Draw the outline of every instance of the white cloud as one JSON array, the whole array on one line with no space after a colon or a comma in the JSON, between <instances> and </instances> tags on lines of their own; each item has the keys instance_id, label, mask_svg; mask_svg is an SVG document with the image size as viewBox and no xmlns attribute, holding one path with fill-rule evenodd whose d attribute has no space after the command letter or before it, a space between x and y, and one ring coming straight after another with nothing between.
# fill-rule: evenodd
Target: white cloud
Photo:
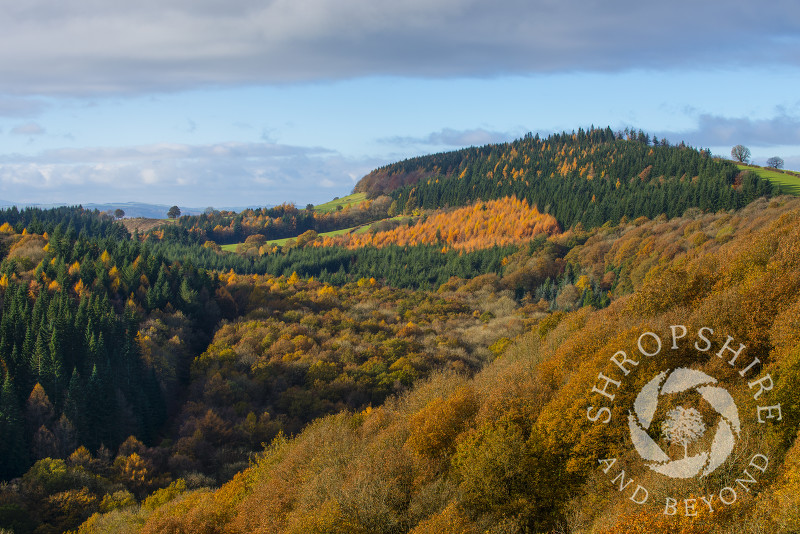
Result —
<instances>
[{"instance_id":1,"label":"white cloud","mask_svg":"<svg viewBox=\"0 0 800 534\"><path fill-rule=\"evenodd\" d=\"M11 155L0 155L0 163L39 163L44 162L66 164L93 162L115 163L153 161L220 159L228 159L232 160L254 158L264 158L262 159L333 154L330 150L318 147L299 147L269 143L254 143L229 142L204 145L192 145L177 143L163 143L126 147L103 147L71 148L47 150L38 155L29 156Z\"/></svg>"},{"instance_id":2,"label":"white cloud","mask_svg":"<svg viewBox=\"0 0 800 534\"><path fill-rule=\"evenodd\" d=\"M140 171L141 180L143 184L148 185L158 183L159 178L155 170L151 168L145 168Z\"/></svg>"},{"instance_id":3,"label":"white cloud","mask_svg":"<svg viewBox=\"0 0 800 534\"><path fill-rule=\"evenodd\" d=\"M38 202L79 202L136 201L172 203L179 202L183 205L236 205L275 204L291 198L316 203L328 200L332 193L347 194L353 187L351 176L356 172L360 176L386 161L349 159L329 150L317 147L301 147L264 143L224 143L205 145L164 144L141 146L49 150L33 156L0 155L0 198L13 201Z\"/></svg>"},{"instance_id":4,"label":"white cloud","mask_svg":"<svg viewBox=\"0 0 800 534\"><path fill-rule=\"evenodd\" d=\"M482 128L461 130L457 130L449 128L445 128L421 137L412 137L396 136L380 139L382 143L401 146L414 145L439 146L455 147L478 146L509 141L522 136L517 132L504 132L490 131Z\"/></svg>"},{"instance_id":5,"label":"white cloud","mask_svg":"<svg viewBox=\"0 0 800 534\"><path fill-rule=\"evenodd\" d=\"M167 0L60 2L30 0L5 6L0 13L0 28L5 42L15 44L0 49L0 93L76 94L181 89L203 85L294 82L376 75L439 77L472 76L583 70L602 71L683 66L778 64L799 65L800 5L794 0L725 0L654 2L623 0L613 2L536 0L499 0L493 3L474 0L291 0L255 1Z\"/></svg>"}]
</instances>

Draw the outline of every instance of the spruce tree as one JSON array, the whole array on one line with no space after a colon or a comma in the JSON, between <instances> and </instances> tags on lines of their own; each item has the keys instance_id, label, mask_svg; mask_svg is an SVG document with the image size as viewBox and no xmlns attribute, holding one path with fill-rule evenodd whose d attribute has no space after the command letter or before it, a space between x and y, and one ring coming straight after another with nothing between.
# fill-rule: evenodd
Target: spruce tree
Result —
<instances>
[{"instance_id":1,"label":"spruce tree","mask_svg":"<svg viewBox=\"0 0 800 534\"><path fill-rule=\"evenodd\" d=\"M73 424L75 426L79 442L83 442L86 438L86 407L84 390L84 386L79 376L77 369L73 368L67 389L64 405L64 413Z\"/></svg>"},{"instance_id":2,"label":"spruce tree","mask_svg":"<svg viewBox=\"0 0 800 534\"><path fill-rule=\"evenodd\" d=\"M7 480L20 475L27 469L29 463L25 437L25 427L15 389L10 374L6 373L0 395L0 479Z\"/></svg>"}]
</instances>

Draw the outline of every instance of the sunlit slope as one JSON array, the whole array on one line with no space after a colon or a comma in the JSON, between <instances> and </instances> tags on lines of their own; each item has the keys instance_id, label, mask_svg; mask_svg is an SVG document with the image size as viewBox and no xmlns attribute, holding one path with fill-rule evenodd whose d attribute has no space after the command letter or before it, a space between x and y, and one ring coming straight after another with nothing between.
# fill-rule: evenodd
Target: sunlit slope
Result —
<instances>
[{"instance_id":1,"label":"sunlit slope","mask_svg":"<svg viewBox=\"0 0 800 534\"><path fill-rule=\"evenodd\" d=\"M530 136L508 143L483 146L413 158L382 167L365 176L354 189L371 197L383 194L391 195L397 213L468 205L477 202L513 196L555 217L561 228L568 228L579 222L585 227L601 226L607 222L618 223L622 218L655 217L662 213L670 217L680 216L691 207L714 211L740 208L756 198L773 193L771 183L755 175L739 176L740 172L733 162L711 157L709 151L654 140L642 132L627 131L621 136L607 128L552 135L546 138Z\"/></svg>"},{"instance_id":2,"label":"sunlit slope","mask_svg":"<svg viewBox=\"0 0 800 534\"><path fill-rule=\"evenodd\" d=\"M81 532L163 531L286 532L493 532L550 531L566 524L574 532L654 532L676 527L676 532L750 531L759 532L791 532L800 527L800 485L795 441L800 370L800 200L759 201L739 212L695 215L677 219L642 220L592 232L586 239L573 240L568 256L593 277L609 272L627 278L610 306L599 310L589 307L549 315L473 379L445 372L398 399L360 413L344 413L318 420L292 440L276 440L254 464L218 490L164 491L149 504L91 518ZM637 506L598 470L597 458L618 457L631 447L622 428L597 426L586 418L587 396L600 373L615 370L609 359L619 347L634 346L639 332L654 331L667 338L671 324L684 324L692 334L701 326L712 328L711 343L720 348L728 335L747 347L747 361L761 360L756 375L771 374L775 385L761 400L784 407L782 423L753 427L747 412L746 446L769 455L770 467L737 501L691 523L677 517L667 525L663 505ZM688 364L698 356L684 347L640 363L633 387L619 390L619 401L631 400L656 365ZM729 466L696 484L712 487L733 482L750 458L734 456ZM720 362L719 384L737 392L738 368L723 374L726 361L710 355L708 365ZM627 477L648 481L648 468L632 463ZM745 384L736 400L749 409L753 396ZM628 425L620 414L615 425Z\"/></svg>"},{"instance_id":3,"label":"sunlit slope","mask_svg":"<svg viewBox=\"0 0 800 534\"><path fill-rule=\"evenodd\" d=\"M551 235L559 230L554 216L541 213L525 201L509 197L492 201L476 203L468 207L450 210L439 210L404 224L400 221L392 228L381 230L378 224L373 232L352 233L336 237L325 237L314 243L320 246L338 245L352 247L374 246L379 247L390 245L411 246L421 244L439 244L461 250L473 250L519 243L530 240L539 235Z\"/></svg>"},{"instance_id":4,"label":"sunlit slope","mask_svg":"<svg viewBox=\"0 0 800 534\"><path fill-rule=\"evenodd\" d=\"M782 192L786 194L800 195L800 174L790 171L786 171L741 164L736 166L743 170L754 172L759 176L768 180L771 182L780 186Z\"/></svg>"}]
</instances>

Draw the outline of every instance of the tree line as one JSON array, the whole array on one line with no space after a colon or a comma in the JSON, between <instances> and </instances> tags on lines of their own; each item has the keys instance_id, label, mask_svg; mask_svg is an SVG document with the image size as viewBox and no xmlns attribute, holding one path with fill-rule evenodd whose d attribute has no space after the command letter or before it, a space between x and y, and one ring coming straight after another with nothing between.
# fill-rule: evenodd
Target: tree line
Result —
<instances>
[{"instance_id":1,"label":"tree line","mask_svg":"<svg viewBox=\"0 0 800 534\"><path fill-rule=\"evenodd\" d=\"M776 193L771 183L751 173L741 173L732 162L711 157L710 152L651 138L647 133L630 131L620 135L607 128L552 135L543 139L532 135L513 142L414 158L378 169L363 179L355 188L370 194L388 193L393 200L391 213L409 213L416 209L432 209L444 206L463 206L475 202L514 196L554 216L563 229L578 223L589 228L641 216L653 218L663 213L670 217L680 216L690 206L710 211L741 208L756 198Z\"/></svg>"},{"instance_id":2,"label":"tree line","mask_svg":"<svg viewBox=\"0 0 800 534\"><path fill-rule=\"evenodd\" d=\"M219 244L241 243L250 235L262 235L269 240L298 236L304 232L311 230L319 233L353 227L385 218L391 201L385 197L369 200L330 212L317 212L311 205L302 210L289 202L277 206L246 210L237 213L228 211L209 210L201 215L180 217L176 225L163 226L148 233L145 237L186 244L194 243L199 244L209 241Z\"/></svg>"}]
</instances>

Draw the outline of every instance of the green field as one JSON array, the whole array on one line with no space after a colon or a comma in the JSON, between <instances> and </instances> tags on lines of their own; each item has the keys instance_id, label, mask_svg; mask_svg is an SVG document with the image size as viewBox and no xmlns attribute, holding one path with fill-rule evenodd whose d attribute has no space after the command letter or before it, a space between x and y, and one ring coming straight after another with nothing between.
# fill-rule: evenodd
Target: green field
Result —
<instances>
[{"instance_id":1,"label":"green field","mask_svg":"<svg viewBox=\"0 0 800 534\"><path fill-rule=\"evenodd\" d=\"M739 164L737 166L743 170L749 170L754 172L760 176L780 185L783 193L795 195L800 195L800 175L789 171L783 172L761 167Z\"/></svg>"},{"instance_id":2,"label":"green field","mask_svg":"<svg viewBox=\"0 0 800 534\"><path fill-rule=\"evenodd\" d=\"M362 202L367 199L366 193L356 193L315 206L314 210L321 213L329 213L337 210L337 206L345 207ZM322 236L337 236L354 230L356 228L349 228L320 234ZM236 252L236 249L240 243L222 245L221 249L226 252ZM291 238L285 238L267 242L268 244L282 246ZM367 231L370 225L365 225L357 229L355 233L361 233Z\"/></svg>"},{"instance_id":3,"label":"green field","mask_svg":"<svg viewBox=\"0 0 800 534\"><path fill-rule=\"evenodd\" d=\"M361 227L354 227L332 231L319 234L320 237L333 237L348 233L355 230L355 233L361 233L367 231L371 225L365 225ZM283 246L291 239L296 239L296 237L285 238L269 241L265 244L272 245ZM236 252L237 247L243 243L234 243L232 244L221 245L221 249L226 252Z\"/></svg>"},{"instance_id":4,"label":"green field","mask_svg":"<svg viewBox=\"0 0 800 534\"><path fill-rule=\"evenodd\" d=\"M356 193L315 206L315 211L325 213L335 211L339 205L345 207L362 202L367 199L366 193Z\"/></svg>"},{"instance_id":5,"label":"green field","mask_svg":"<svg viewBox=\"0 0 800 534\"><path fill-rule=\"evenodd\" d=\"M319 237L333 237L349 233L360 234L368 232L373 225L382 221L376 221L371 223L359 226L336 230L319 234ZM296 239L297 235L293 237L268 241L266 244L276 246L283 246L291 239ZM221 249L226 252L236 252L238 246L243 243L235 243L229 244L221 245ZM408 220L410 217L400 215L383 220ZM346 198L355 197L363 194L360 193Z\"/></svg>"},{"instance_id":6,"label":"green field","mask_svg":"<svg viewBox=\"0 0 800 534\"><path fill-rule=\"evenodd\" d=\"M319 237L333 237L348 233L354 230L357 227L352 227L354 228L349 228L326 232L319 234ZM296 237L292 237L290 238L285 238L276 240L268 241L267 244L272 245L282 246L286 244L290 239L296 239Z\"/></svg>"}]
</instances>

